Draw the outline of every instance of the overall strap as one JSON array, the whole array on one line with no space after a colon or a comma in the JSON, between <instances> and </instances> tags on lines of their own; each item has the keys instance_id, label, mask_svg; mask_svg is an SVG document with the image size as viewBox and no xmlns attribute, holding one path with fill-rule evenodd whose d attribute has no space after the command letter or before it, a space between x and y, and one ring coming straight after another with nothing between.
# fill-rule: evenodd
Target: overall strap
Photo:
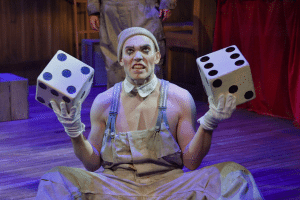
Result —
<instances>
[{"instance_id":1,"label":"overall strap","mask_svg":"<svg viewBox=\"0 0 300 200\"><path fill-rule=\"evenodd\" d=\"M158 132L161 130L161 125L164 120L167 129L169 129L169 125L167 119L166 113L167 105L167 95L168 91L169 81L166 81L161 79L160 97L159 104L159 111L157 120L156 125L155 131Z\"/></svg>"},{"instance_id":2,"label":"overall strap","mask_svg":"<svg viewBox=\"0 0 300 200\"><path fill-rule=\"evenodd\" d=\"M111 107L109 114L108 121L106 125L105 135L106 134L110 134L113 139L115 135L115 128L116 118L118 111L119 102L121 90L122 84L122 82L120 82L115 84L113 92L113 96L112 100Z\"/></svg>"}]
</instances>

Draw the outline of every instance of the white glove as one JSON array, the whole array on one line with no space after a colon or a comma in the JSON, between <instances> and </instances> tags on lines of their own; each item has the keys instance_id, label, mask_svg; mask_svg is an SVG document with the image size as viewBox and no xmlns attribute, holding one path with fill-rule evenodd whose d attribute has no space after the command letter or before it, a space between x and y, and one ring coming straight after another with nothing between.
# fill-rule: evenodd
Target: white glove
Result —
<instances>
[{"instance_id":1,"label":"white glove","mask_svg":"<svg viewBox=\"0 0 300 200\"><path fill-rule=\"evenodd\" d=\"M236 97L231 94L228 94L226 98L226 103L224 94L223 94L219 96L218 103L218 107L216 108L213 102L213 97L209 95L208 101L209 99L209 111L203 116L197 120L198 124L199 122L205 130L213 130L217 128L218 124L219 123L223 120L230 118L233 112L236 108Z\"/></svg>"},{"instance_id":2,"label":"white glove","mask_svg":"<svg viewBox=\"0 0 300 200\"><path fill-rule=\"evenodd\" d=\"M85 126L81 121L81 103L83 103L79 101L77 105L72 107L70 110L70 113L68 114L65 102L61 102L60 105L60 109L58 106L56 102L54 101L50 101L50 102L52 106L53 110L57 116L58 119L65 129L65 131L69 136L73 138L77 137L85 131Z\"/></svg>"}]
</instances>

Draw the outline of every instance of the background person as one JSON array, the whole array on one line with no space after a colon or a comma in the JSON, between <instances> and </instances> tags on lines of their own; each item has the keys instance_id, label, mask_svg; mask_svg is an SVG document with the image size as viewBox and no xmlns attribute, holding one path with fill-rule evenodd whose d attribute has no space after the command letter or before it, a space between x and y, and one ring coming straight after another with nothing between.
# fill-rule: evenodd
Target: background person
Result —
<instances>
[{"instance_id":1,"label":"background person","mask_svg":"<svg viewBox=\"0 0 300 200\"><path fill-rule=\"evenodd\" d=\"M124 80L125 74L117 59L117 52L116 52L118 43L117 38L120 32L125 29L131 27L143 27L153 33L157 40L162 57L163 58L165 57L165 38L162 25L162 21L164 21L170 17L171 13L170 9L174 9L176 5L176 0L121 0L88 0L87 10L90 17L90 22L92 29L99 30L100 42L100 49L103 56L105 65L107 72L107 88L114 86L114 84ZM159 78L163 78L163 73L161 67L165 59L161 59L161 61L156 66L155 72Z\"/></svg>"}]
</instances>

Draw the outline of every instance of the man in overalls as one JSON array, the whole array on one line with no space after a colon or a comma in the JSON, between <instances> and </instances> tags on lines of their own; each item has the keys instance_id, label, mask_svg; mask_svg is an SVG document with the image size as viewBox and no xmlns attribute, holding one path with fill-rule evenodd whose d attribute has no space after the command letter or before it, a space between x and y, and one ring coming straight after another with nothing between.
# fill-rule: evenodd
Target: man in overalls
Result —
<instances>
[{"instance_id":1,"label":"man in overalls","mask_svg":"<svg viewBox=\"0 0 300 200\"><path fill-rule=\"evenodd\" d=\"M37 199L174 199L262 199L251 173L245 168L237 163L231 162L222 163L196 170L209 150L213 131L221 121L230 117L236 106L235 97L231 95L220 95L217 109L211 102L209 111L197 121L201 124L197 131L194 130L196 111L194 100L188 91L164 80L158 79L154 73L154 68L160 59L159 46L153 34L144 28L132 27L121 32L118 39L118 59L126 74L126 79L122 82L118 83L112 88L98 95L95 99L91 109L91 130L88 140L83 136L84 126L80 119L81 104L74 106L68 115L64 102L60 104L60 109L55 102L51 102L53 109L72 141L75 153L89 171L96 171L103 165L104 171L100 173L90 172L81 169L66 167L56 167L45 174L41 179L38 192ZM182 172L183 165L192 171ZM212 102L211 96L208 101Z\"/></svg>"},{"instance_id":2,"label":"man in overalls","mask_svg":"<svg viewBox=\"0 0 300 200\"><path fill-rule=\"evenodd\" d=\"M99 30L100 42L100 50L103 56L104 61L107 73L107 87L108 89L114 86L114 84L124 80L125 78L124 68L119 63L117 57L117 38L120 32L125 29L131 27L143 27L153 33L157 40L162 57L164 59L165 51L165 38L162 25L162 21L166 20L171 14L170 9L174 9L176 5L176 0L88 0L87 9L90 18L90 22L92 29ZM163 78L161 66L163 63L163 59L156 65L155 72L159 78Z\"/></svg>"}]
</instances>

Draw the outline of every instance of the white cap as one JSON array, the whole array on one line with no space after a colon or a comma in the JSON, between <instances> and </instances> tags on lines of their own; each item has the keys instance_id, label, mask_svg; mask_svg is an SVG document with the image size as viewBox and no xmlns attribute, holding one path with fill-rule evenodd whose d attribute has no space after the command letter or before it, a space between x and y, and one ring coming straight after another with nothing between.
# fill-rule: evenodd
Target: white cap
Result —
<instances>
[{"instance_id":1,"label":"white cap","mask_svg":"<svg viewBox=\"0 0 300 200\"><path fill-rule=\"evenodd\" d=\"M133 27L123 30L118 36L118 45L117 54L118 60L119 62L122 56L122 52L123 46L125 42L128 38L133 36L136 35L144 35L150 38L153 42L155 46L157 51L159 51L160 50L156 39L154 35L151 32L144 28L138 27Z\"/></svg>"}]
</instances>

